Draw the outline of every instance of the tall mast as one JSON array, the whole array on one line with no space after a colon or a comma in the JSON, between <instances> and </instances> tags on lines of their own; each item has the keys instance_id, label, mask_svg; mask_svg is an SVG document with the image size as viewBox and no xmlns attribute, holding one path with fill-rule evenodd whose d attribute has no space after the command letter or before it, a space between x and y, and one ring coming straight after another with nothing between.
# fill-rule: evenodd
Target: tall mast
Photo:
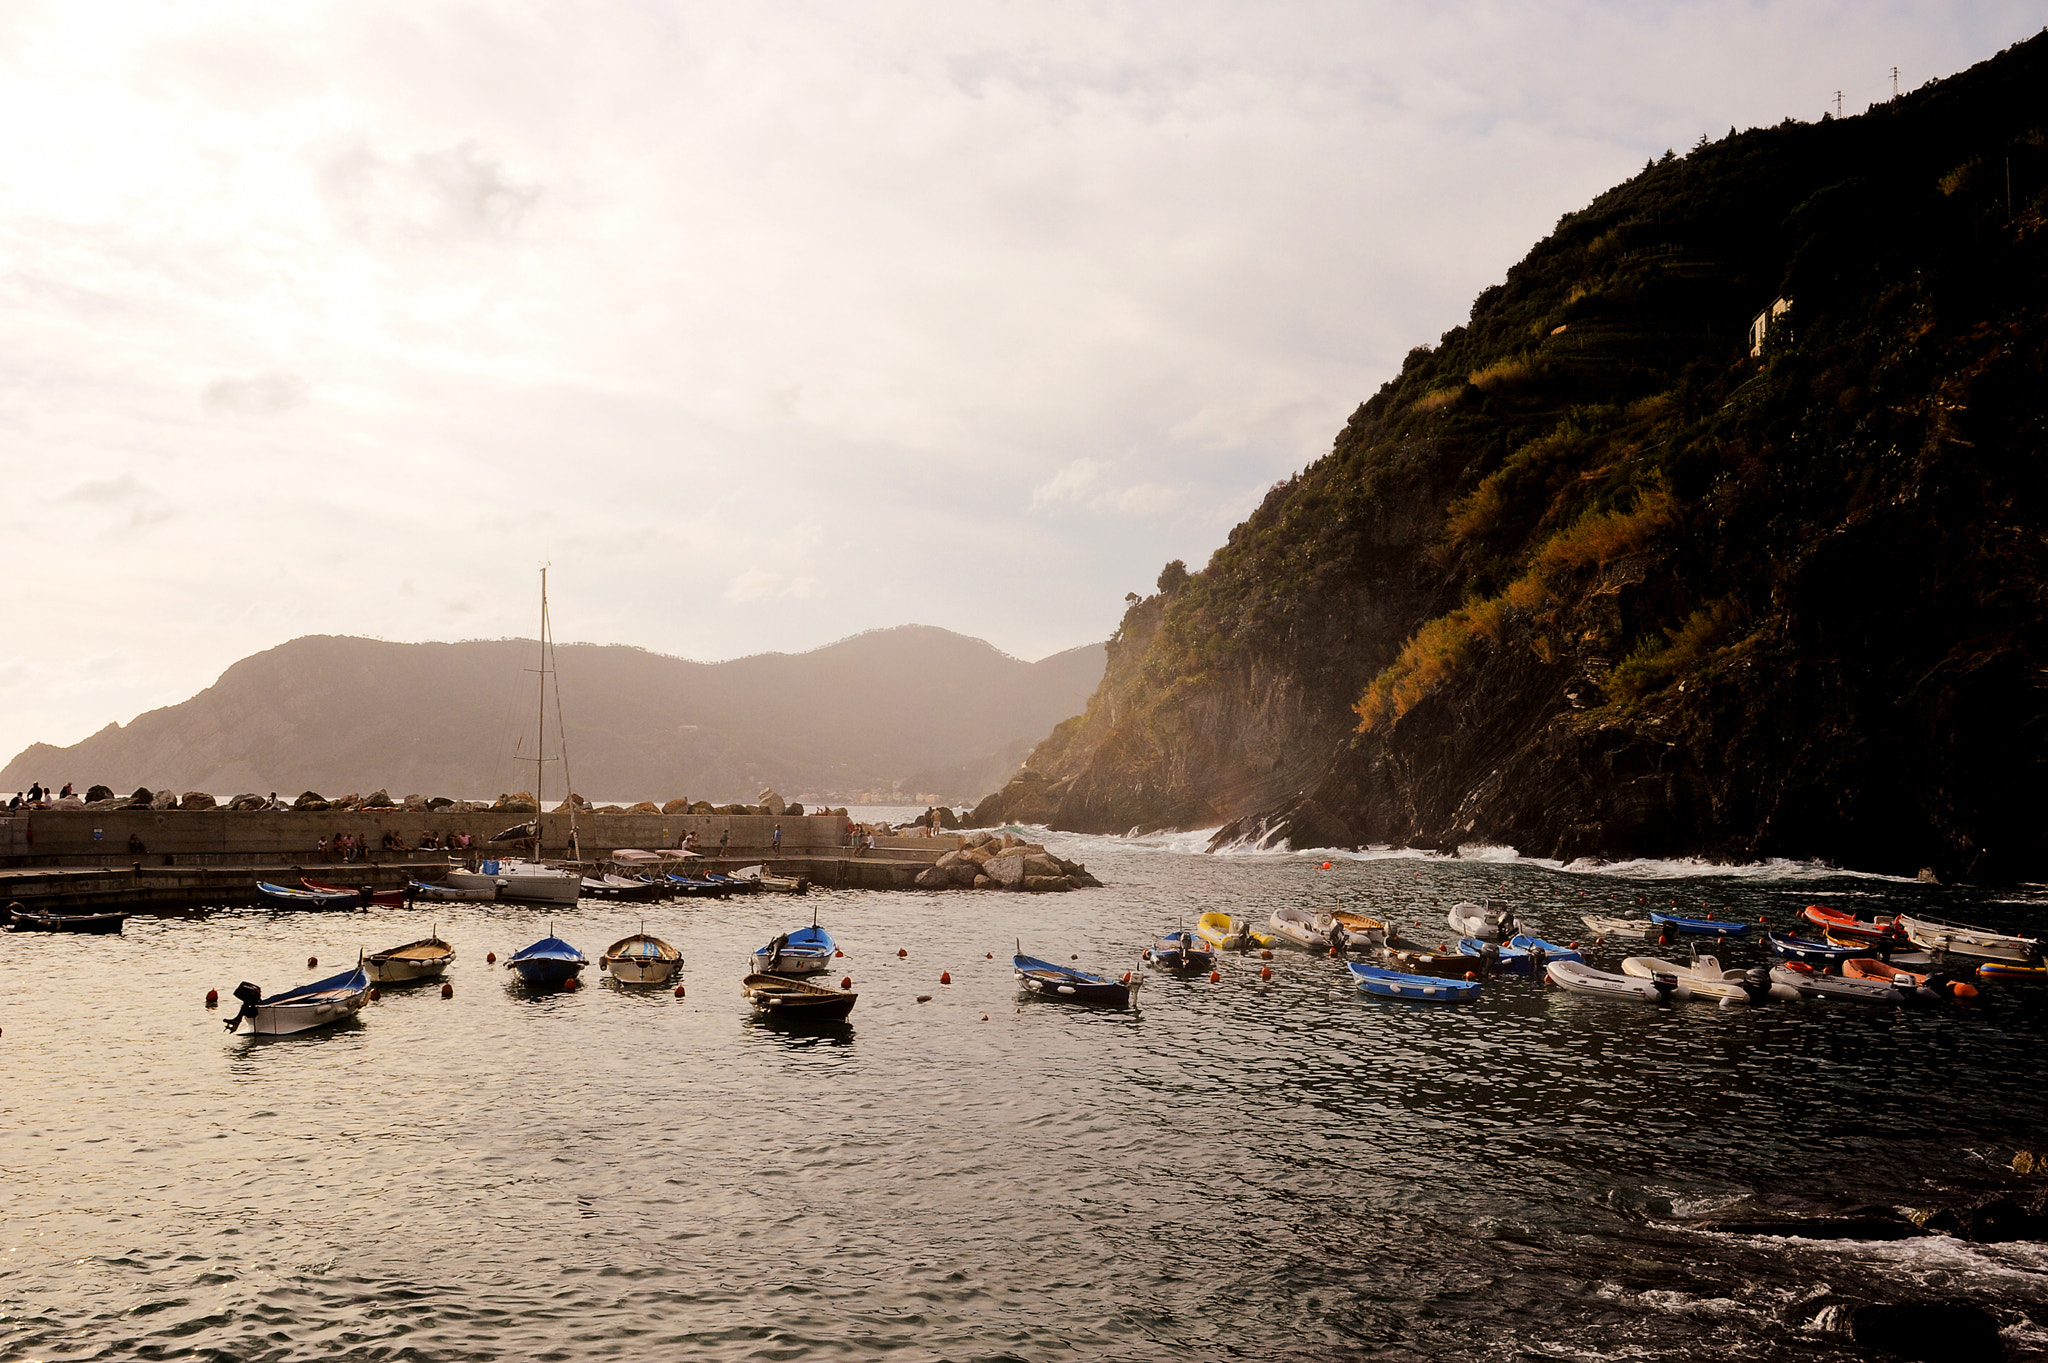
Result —
<instances>
[{"instance_id":1,"label":"tall mast","mask_svg":"<svg viewBox=\"0 0 2048 1363\"><path fill-rule=\"evenodd\" d=\"M548 568L544 563L540 568L541 580L540 615L538 642L539 655L537 670L537 740L535 752L536 773L534 794L536 806L534 852L537 859L541 853L544 824L545 703L548 662L548 610L546 581Z\"/></svg>"}]
</instances>

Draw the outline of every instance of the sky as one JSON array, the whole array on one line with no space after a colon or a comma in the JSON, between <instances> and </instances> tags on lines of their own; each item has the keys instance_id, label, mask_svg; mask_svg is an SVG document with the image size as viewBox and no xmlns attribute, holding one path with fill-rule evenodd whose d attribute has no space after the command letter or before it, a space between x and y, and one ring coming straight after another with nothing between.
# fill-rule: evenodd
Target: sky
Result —
<instances>
[{"instance_id":1,"label":"sky","mask_svg":"<svg viewBox=\"0 0 2048 1363\"><path fill-rule=\"evenodd\" d=\"M0 758L36 740L62 744L200 691L237 659L307 633L431 640L532 636L545 561L556 635L708 660L811 648L873 627L937 624L1030 659L1105 637L1171 558L1199 567L1270 486L1323 455L1350 412L1568 213L1669 147L1879 99L1961 69L2042 27L2041 3L1143 3L661 3L657 0L96 4L8 0L0 26L0 549L11 567L0 653Z\"/></svg>"}]
</instances>

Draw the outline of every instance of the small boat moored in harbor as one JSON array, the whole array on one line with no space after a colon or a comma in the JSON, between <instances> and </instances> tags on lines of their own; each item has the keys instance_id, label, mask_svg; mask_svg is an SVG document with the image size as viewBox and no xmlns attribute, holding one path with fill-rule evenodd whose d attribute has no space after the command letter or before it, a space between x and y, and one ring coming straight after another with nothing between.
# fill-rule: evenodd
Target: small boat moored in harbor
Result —
<instances>
[{"instance_id":1,"label":"small boat moored in harbor","mask_svg":"<svg viewBox=\"0 0 2048 1363\"><path fill-rule=\"evenodd\" d=\"M728 878L750 882L757 890L796 894L807 894L810 884L808 877L783 877L766 873L764 866L758 864L733 871Z\"/></svg>"},{"instance_id":2,"label":"small boat moored in harbor","mask_svg":"<svg viewBox=\"0 0 2048 1363\"><path fill-rule=\"evenodd\" d=\"M1688 935L1744 938L1755 925L1710 917L1700 918L1651 911L1649 918L1653 926L1660 930Z\"/></svg>"},{"instance_id":3,"label":"small boat moored in harbor","mask_svg":"<svg viewBox=\"0 0 2048 1363\"><path fill-rule=\"evenodd\" d=\"M1505 944L1483 941L1469 937L1461 938L1457 944L1459 952L1469 958L1484 958L1500 973L1520 975L1541 975L1545 963L1553 961L1579 962L1583 959L1575 947L1554 943L1526 934L1517 934Z\"/></svg>"},{"instance_id":4,"label":"small boat moored in harbor","mask_svg":"<svg viewBox=\"0 0 2048 1363\"><path fill-rule=\"evenodd\" d=\"M1850 957L1869 954L1868 944L1844 946L1774 931L1766 934L1772 952L1785 959L1823 968L1837 965Z\"/></svg>"},{"instance_id":5,"label":"small boat moored in harbor","mask_svg":"<svg viewBox=\"0 0 2048 1363\"><path fill-rule=\"evenodd\" d=\"M1161 969L1180 974L1189 974L1212 970L1216 960L1214 948L1191 932L1184 930L1175 930L1164 934L1144 954L1145 961Z\"/></svg>"},{"instance_id":6,"label":"small boat moored in harbor","mask_svg":"<svg viewBox=\"0 0 2048 1363\"><path fill-rule=\"evenodd\" d=\"M63 932L103 935L121 933L126 913L70 914L26 910L19 903L9 904L6 913L9 929L14 931Z\"/></svg>"},{"instance_id":7,"label":"small boat moored in harbor","mask_svg":"<svg viewBox=\"0 0 2048 1363\"><path fill-rule=\"evenodd\" d=\"M1257 947L1268 947L1278 944L1277 938L1252 926L1248 920L1235 918L1226 912L1213 911L1200 914L1195 929L1196 935L1221 950L1247 950Z\"/></svg>"},{"instance_id":8,"label":"small boat moored in harbor","mask_svg":"<svg viewBox=\"0 0 2048 1363\"><path fill-rule=\"evenodd\" d=\"M2022 983L2037 983L2048 982L2048 965L2026 965L2002 962L1986 962L1977 966L1976 973L1980 980Z\"/></svg>"},{"instance_id":9,"label":"small boat moored in harbor","mask_svg":"<svg viewBox=\"0 0 2048 1363\"><path fill-rule=\"evenodd\" d=\"M1696 996L1714 998L1729 1002L1757 1005L1770 1001L1797 1002L1801 996L1790 986L1774 982L1766 969L1759 967L1748 970L1726 970L1713 955L1699 955L1686 966L1659 958L1629 957L1622 962L1622 973L1642 979L1653 979L1669 975L1684 981Z\"/></svg>"},{"instance_id":10,"label":"small boat moored in harbor","mask_svg":"<svg viewBox=\"0 0 2048 1363\"><path fill-rule=\"evenodd\" d=\"M506 962L506 968L517 971L524 983L538 987L560 987L578 975L588 960L576 947L551 935L515 952Z\"/></svg>"},{"instance_id":11,"label":"small boat moored in harbor","mask_svg":"<svg viewBox=\"0 0 2048 1363\"><path fill-rule=\"evenodd\" d=\"M812 925L779 935L753 954L752 960L756 973L789 976L815 974L829 970L838 948L830 934L818 926L814 918Z\"/></svg>"},{"instance_id":12,"label":"small boat moored in harbor","mask_svg":"<svg viewBox=\"0 0 2048 1363\"><path fill-rule=\"evenodd\" d=\"M1644 978L1599 970L1574 959L1549 961L1545 973L1548 981L1571 992L1612 999L1657 1003L1683 1001L1691 997L1691 988L1685 980L1675 975L1665 974Z\"/></svg>"},{"instance_id":13,"label":"small boat moored in harbor","mask_svg":"<svg viewBox=\"0 0 2048 1363\"><path fill-rule=\"evenodd\" d=\"M1092 1004L1110 1007L1128 1007L1135 981L1128 973L1119 981L1023 954L1020 941L1012 961L1018 982L1028 991L1041 996L1065 1002Z\"/></svg>"},{"instance_id":14,"label":"small boat moored in harbor","mask_svg":"<svg viewBox=\"0 0 2048 1363\"><path fill-rule=\"evenodd\" d=\"M1456 935L1483 941L1504 941L1520 932L1520 925L1515 913L1503 900L1489 900L1485 906L1467 901L1455 904L1446 912L1446 921Z\"/></svg>"},{"instance_id":15,"label":"small boat moored in harbor","mask_svg":"<svg viewBox=\"0 0 2048 1363\"><path fill-rule=\"evenodd\" d=\"M581 894L582 876L579 870L552 867L521 859L483 859L475 871L454 868L447 872L445 883L456 888L491 888L499 900L568 906L576 903Z\"/></svg>"},{"instance_id":16,"label":"small boat moored in harbor","mask_svg":"<svg viewBox=\"0 0 2048 1363\"><path fill-rule=\"evenodd\" d=\"M644 930L612 944L600 957L600 967L609 971L613 978L623 984L666 984L685 963L678 949L659 938L646 934Z\"/></svg>"},{"instance_id":17,"label":"small boat moored in harbor","mask_svg":"<svg viewBox=\"0 0 2048 1363\"><path fill-rule=\"evenodd\" d=\"M1479 997L1481 986L1477 981L1456 980L1434 975L1416 975L1360 962L1348 962L1347 967L1363 991L1381 997L1443 1002L1467 1002Z\"/></svg>"},{"instance_id":18,"label":"small boat moored in harbor","mask_svg":"<svg viewBox=\"0 0 2048 1363\"><path fill-rule=\"evenodd\" d=\"M1790 960L1774 965L1769 972L1773 981L1791 986L1805 998L1876 1004L1901 1004L1913 1002L1919 997L1915 987L1899 988L1883 981L1832 974L1800 961Z\"/></svg>"},{"instance_id":19,"label":"small boat moored in harbor","mask_svg":"<svg viewBox=\"0 0 2048 1363\"><path fill-rule=\"evenodd\" d=\"M1596 936L1609 937L1647 938L1656 926L1649 919L1634 919L1593 915L1582 915L1581 920Z\"/></svg>"},{"instance_id":20,"label":"small boat moored in harbor","mask_svg":"<svg viewBox=\"0 0 2048 1363\"><path fill-rule=\"evenodd\" d=\"M1268 925L1272 935L1285 945L1318 953L1327 950L1329 945L1323 931L1318 930L1315 915L1295 905L1285 905L1270 912Z\"/></svg>"},{"instance_id":21,"label":"small boat moored in harbor","mask_svg":"<svg viewBox=\"0 0 2048 1363\"><path fill-rule=\"evenodd\" d=\"M236 1032L245 1018L251 1022L251 1035L288 1035L338 1023L356 1015L366 1001L371 981L360 958L357 966L327 978L266 998L258 985L244 981L234 990L234 996L242 1001L244 1007L224 1024L227 1032Z\"/></svg>"},{"instance_id":22,"label":"small boat moored in harbor","mask_svg":"<svg viewBox=\"0 0 2048 1363\"><path fill-rule=\"evenodd\" d=\"M358 891L341 890L327 891L296 889L259 881L256 886L259 896L272 907L291 909L334 910L351 910L365 907Z\"/></svg>"},{"instance_id":23,"label":"small boat moored in harbor","mask_svg":"<svg viewBox=\"0 0 2048 1363\"><path fill-rule=\"evenodd\" d=\"M301 886L307 890L318 893L334 893L354 895L361 907L404 907L407 893L401 889L379 891L368 885L353 888L336 884L301 877Z\"/></svg>"},{"instance_id":24,"label":"small boat moored in harbor","mask_svg":"<svg viewBox=\"0 0 2048 1363\"><path fill-rule=\"evenodd\" d=\"M1883 960L1871 957L1846 959L1841 965L1841 972L1847 978L1870 980L1886 983L1897 989L1914 991L1921 997L1931 1001L1972 1002L1979 996L1975 986L1944 972L1925 974L1905 970Z\"/></svg>"},{"instance_id":25,"label":"small boat moored in harbor","mask_svg":"<svg viewBox=\"0 0 2048 1363\"><path fill-rule=\"evenodd\" d=\"M374 983L401 983L440 976L454 961L457 955L451 944L439 938L436 927L427 938L367 956L364 961L369 977Z\"/></svg>"},{"instance_id":26,"label":"small boat moored in harbor","mask_svg":"<svg viewBox=\"0 0 2048 1363\"><path fill-rule=\"evenodd\" d=\"M498 897L498 886L495 882L465 887L445 884L436 884L414 880L409 882L409 896L416 900L422 899L437 902L494 902Z\"/></svg>"},{"instance_id":27,"label":"small boat moored in harbor","mask_svg":"<svg viewBox=\"0 0 2048 1363\"><path fill-rule=\"evenodd\" d=\"M1853 914L1811 904L1802 911L1801 917L1827 934L1842 937L1854 937L1868 942L1901 941L1906 937L1896 918L1865 920L1859 919Z\"/></svg>"},{"instance_id":28,"label":"small boat moored in harbor","mask_svg":"<svg viewBox=\"0 0 2048 1363\"><path fill-rule=\"evenodd\" d=\"M2043 947L2039 939L1997 933L1981 928L1900 914L1896 920L1899 927L1912 942L1931 952L1965 956L1980 960L1999 961L2025 965L2043 965Z\"/></svg>"},{"instance_id":29,"label":"small boat moored in harbor","mask_svg":"<svg viewBox=\"0 0 2048 1363\"><path fill-rule=\"evenodd\" d=\"M752 1002L757 1013L783 1020L842 1021L849 1015L858 997L858 993L833 989L804 980L766 973L755 973L744 977L743 994Z\"/></svg>"}]
</instances>

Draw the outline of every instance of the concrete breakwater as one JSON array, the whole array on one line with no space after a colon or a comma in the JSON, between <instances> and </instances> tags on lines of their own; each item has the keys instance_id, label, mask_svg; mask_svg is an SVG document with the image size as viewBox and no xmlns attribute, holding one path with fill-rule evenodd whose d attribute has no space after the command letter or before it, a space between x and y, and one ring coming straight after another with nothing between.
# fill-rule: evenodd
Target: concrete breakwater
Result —
<instances>
[{"instance_id":1,"label":"concrete breakwater","mask_svg":"<svg viewBox=\"0 0 2048 1363\"><path fill-rule=\"evenodd\" d=\"M543 856L569 857L569 815L381 809L333 811L237 811L215 810L43 810L0 817L0 902L59 912L90 912L120 907L135 912L167 912L256 902L258 880L295 885L301 876L340 884L395 888L412 879L434 880L467 858L512 849L482 841L523 822L539 821ZM843 815L583 814L577 816L577 851L585 862L601 861L619 848L670 849L694 831L708 869L727 870L763 863L773 875L804 877L819 887L900 890L919 887L919 876L968 843L957 833L927 837L876 836L873 850L855 846ZM469 853L418 849L429 835L444 839L459 833L479 841ZM347 864L332 850L340 834L354 834L368 849ZM1026 885L1020 878L1014 889L1072 888L1083 882ZM382 847L387 831L403 844L402 850Z\"/></svg>"}]
</instances>

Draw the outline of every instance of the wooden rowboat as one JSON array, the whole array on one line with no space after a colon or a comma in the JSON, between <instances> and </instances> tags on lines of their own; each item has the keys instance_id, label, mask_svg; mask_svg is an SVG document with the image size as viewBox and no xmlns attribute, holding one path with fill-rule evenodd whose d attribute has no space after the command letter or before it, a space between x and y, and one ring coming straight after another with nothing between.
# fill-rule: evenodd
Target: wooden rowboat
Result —
<instances>
[{"instance_id":1,"label":"wooden rowboat","mask_svg":"<svg viewBox=\"0 0 2048 1363\"><path fill-rule=\"evenodd\" d=\"M451 944L439 938L436 931L426 938L368 956L363 962L370 979L377 983L401 983L440 976L455 961L456 953Z\"/></svg>"},{"instance_id":2,"label":"wooden rowboat","mask_svg":"<svg viewBox=\"0 0 2048 1363\"><path fill-rule=\"evenodd\" d=\"M366 903L362 897L362 891L371 887L350 887L301 877L301 884L305 889L318 893L354 895L361 906L394 907L403 907L407 893L403 890L392 890L378 891L370 888L370 897Z\"/></svg>"},{"instance_id":3,"label":"wooden rowboat","mask_svg":"<svg viewBox=\"0 0 2048 1363\"><path fill-rule=\"evenodd\" d=\"M2043 947L2039 939L1994 933L1985 929L1924 918L1911 917L1902 914L1896 920L1902 931L1916 944L1932 952L1942 952L1979 959L2029 965L2043 963Z\"/></svg>"},{"instance_id":4,"label":"wooden rowboat","mask_svg":"<svg viewBox=\"0 0 2048 1363\"><path fill-rule=\"evenodd\" d=\"M288 1035L337 1023L355 1016L366 1000L370 986L369 975L360 959L358 965L333 976L266 998L258 985L243 981L233 994L244 1003L243 1009L225 1023L226 1031L236 1032L245 1018L250 1020L253 1035Z\"/></svg>"},{"instance_id":5,"label":"wooden rowboat","mask_svg":"<svg viewBox=\"0 0 2048 1363\"><path fill-rule=\"evenodd\" d=\"M743 992L760 1014L786 1020L843 1020L849 1015L858 997L857 993L833 989L804 980L780 975L758 973L747 975L743 981Z\"/></svg>"},{"instance_id":6,"label":"wooden rowboat","mask_svg":"<svg viewBox=\"0 0 2048 1363\"><path fill-rule=\"evenodd\" d=\"M1095 1004L1113 1007L1125 1007L1130 1003L1131 981L1129 974L1119 981L1022 954L1020 945L1012 963L1019 983L1027 990L1045 997L1066 1002Z\"/></svg>"},{"instance_id":7,"label":"wooden rowboat","mask_svg":"<svg viewBox=\"0 0 2048 1363\"><path fill-rule=\"evenodd\" d=\"M666 984L685 963L678 948L643 931L614 943L600 956L600 967L610 972L614 979L623 984Z\"/></svg>"},{"instance_id":8,"label":"wooden rowboat","mask_svg":"<svg viewBox=\"0 0 2048 1363\"><path fill-rule=\"evenodd\" d=\"M120 934L126 914L121 913L75 914L58 914L45 911L28 911L16 905L8 910L11 931L65 932L95 934Z\"/></svg>"},{"instance_id":9,"label":"wooden rowboat","mask_svg":"<svg viewBox=\"0 0 2048 1363\"><path fill-rule=\"evenodd\" d=\"M1481 990L1480 983L1447 979L1440 976L1411 974L1365 963L1350 962L1346 965L1363 991L1382 997L1441 1002L1467 1002L1477 998Z\"/></svg>"}]
</instances>

